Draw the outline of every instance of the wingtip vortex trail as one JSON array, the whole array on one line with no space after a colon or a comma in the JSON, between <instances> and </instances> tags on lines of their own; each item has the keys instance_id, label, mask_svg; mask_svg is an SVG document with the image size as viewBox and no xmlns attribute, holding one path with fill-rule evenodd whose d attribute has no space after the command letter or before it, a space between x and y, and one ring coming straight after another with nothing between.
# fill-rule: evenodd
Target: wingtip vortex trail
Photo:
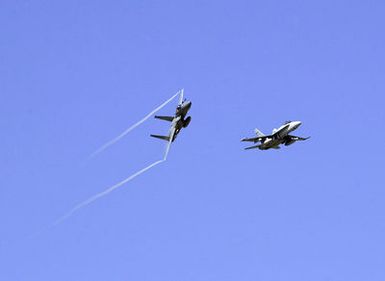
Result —
<instances>
[{"instance_id":1,"label":"wingtip vortex trail","mask_svg":"<svg viewBox=\"0 0 385 281\"><path fill-rule=\"evenodd\" d=\"M138 176L152 168L157 165L167 160L171 145L174 132L172 132L172 136L167 144L163 159L156 161L148 166L140 170L127 178L116 184L110 187L105 190L94 195L88 199L77 205L64 215L45 228L37 231L27 238L31 238L36 236L47 230L55 227L72 216L74 213L92 203L102 197L106 196L111 192L132 180ZM129 132L129 129L133 129L142 123L138 122L125 131L124 134L119 135L119 139L117 138L111 141L104 145L93 153L90 157L95 155L101 152L106 148L111 145L122 137ZM179 94L183 96L184 89L181 89L172 97L163 104L157 108L158 110L162 107L169 102ZM145 117L151 116L155 110L150 114ZM143 122L147 119L143 118L141 121Z\"/></svg>"},{"instance_id":2,"label":"wingtip vortex trail","mask_svg":"<svg viewBox=\"0 0 385 281\"><path fill-rule=\"evenodd\" d=\"M53 223L53 226L56 226L73 215L74 213L90 204L99 199L107 195L135 178L145 172L157 165L165 161L164 159L157 161L142 169L127 178L116 184L110 187L105 190L94 195L88 199L79 204L74 207L66 214L57 220Z\"/></svg>"},{"instance_id":3,"label":"wingtip vortex trail","mask_svg":"<svg viewBox=\"0 0 385 281\"><path fill-rule=\"evenodd\" d=\"M67 213L54 222L50 227L54 227L58 225L70 217L79 210L83 208L97 200L107 195L135 178L159 164L166 161L169 153L172 141L172 136L173 138L174 130L171 135L171 137L167 144L164 156L161 160L158 160L144 168L133 174L127 178L112 186L103 191L96 194L79 204L74 207Z\"/></svg>"},{"instance_id":4,"label":"wingtip vortex trail","mask_svg":"<svg viewBox=\"0 0 385 281\"><path fill-rule=\"evenodd\" d=\"M112 145L117 142L137 127L143 123L158 111L168 104L169 103L176 97L179 95L183 97L183 93L184 89L181 89L175 94L174 95L152 111L139 121L131 126L116 137L113 139L104 144L92 153L89 155L88 159L94 158L96 156Z\"/></svg>"}]
</instances>

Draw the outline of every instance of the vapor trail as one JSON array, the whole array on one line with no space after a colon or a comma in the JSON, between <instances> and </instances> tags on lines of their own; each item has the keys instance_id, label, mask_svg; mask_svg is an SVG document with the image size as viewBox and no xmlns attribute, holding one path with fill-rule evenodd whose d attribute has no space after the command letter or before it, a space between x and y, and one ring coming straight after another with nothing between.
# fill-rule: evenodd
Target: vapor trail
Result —
<instances>
[{"instance_id":1,"label":"vapor trail","mask_svg":"<svg viewBox=\"0 0 385 281\"><path fill-rule=\"evenodd\" d=\"M179 103L177 104L182 104L184 95L184 89L181 89L180 92Z\"/></svg>"},{"instance_id":2,"label":"vapor trail","mask_svg":"<svg viewBox=\"0 0 385 281\"><path fill-rule=\"evenodd\" d=\"M167 161L165 160L167 159L170 148L175 132L175 128L174 128L170 130L169 136L170 138L167 144L164 156L163 161Z\"/></svg>"},{"instance_id":3,"label":"vapor trail","mask_svg":"<svg viewBox=\"0 0 385 281\"><path fill-rule=\"evenodd\" d=\"M165 153L163 159L157 161L144 168L125 179L120 182L93 196L72 208L68 213L58 219L53 223L49 226L34 233L26 238L32 238L40 234L45 230L52 228L56 226L62 222L67 219L80 209L107 195L118 188L125 184L157 165L161 163L166 161L170 150L170 148L175 131L173 128L170 133L170 139L166 147ZM117 141L146 120L157 111L163 107L173 99L180 93L180 99L184 98L183 97L183 89L178 91L175 95L154 110L150 113L144 118L140 121L125 131L120 135L97 150L90 156L94 156L102 151L109 146Z\"/></svg>"},{"instance_id":4,"label":"vapor trail","mask_svg":"<svg viewBox=\"0 0 385 281\"><path fill-rule=\"evenodd\" d=\"M156 108L147 115L142 119L124 131L119 135L105 144L103 145L91 154L89 158L93 158L94 157L98 154L103 151L110 146L118 141L134 129L140 125L148 119L154 114L165 106L175 98L178 94L183 95L183 90L180 90L174 95L162 104Z\"/></svg>"},{"instance_id":5,"label":"vapor trail","mask_svg":"<svg viewBox=\"0 0 385 281\"><path fill-rule=\"evenodd\" d=\"M172 141L172 140L175 130L172 130L171 134L170 135L170 139L167 145L163 159L157 161L144 168L125 179L120 182L93 196L72 208L69 212L57 220L52 224L52 228L53 227L59 224L71 216L77 211L82 208L88 205L102 197L103 197L125 184L157 165L167 160L168 155Z\"/></svg>"},{"instance_id":6,"label":"vapor trail","mask_svg":"<svg viewBox=\"0 0 385 281\"><path fill-rule=\"evenodd\" d=\"M140 175L153 167L165 161L165 159L163 159L157 161L137 172L120 182L97 194L93 196L81 203L76 206L65 215L56 221L53 225L57 225L72 215L77 211L82 208L90 204L100 198L104 196L105 196L126 183L132 180L136 177Z\"/></svg>"}]
</instances>

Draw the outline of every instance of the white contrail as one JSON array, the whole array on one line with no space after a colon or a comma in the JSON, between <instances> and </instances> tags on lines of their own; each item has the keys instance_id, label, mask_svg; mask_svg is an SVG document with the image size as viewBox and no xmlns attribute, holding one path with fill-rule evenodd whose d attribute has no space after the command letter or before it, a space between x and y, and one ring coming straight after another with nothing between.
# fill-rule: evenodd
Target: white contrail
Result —
<instances>
[{"instance_id":1,"label":"white contrail","mask_svg":"<svg viewBox=\"0 0 385 281\"><path fill-rule=\"evenodd\" d=\"M157 161L144 168L125 179L118 183L95 195L77 205L73 208L66 214L53 223L52 227L57 225L59 224L71 216L77 211L82 208L90 204L98 199L107 195L118 188L142 174L157 165L167 160L168 155L172 141L172 140L175 130L172 130L170 135L170 139L167 145L163 159Z\"/></svg>"},{"instance_id":2,"label":"white contrail","mask_svg":"<svg viewBox=\"0 0 385 281\"><path fill-rule=\"evenodd\" d=\"M94 152L91 154L89 158L93 158L94 157L98 154L103 151L110 146L118 141L134 129L140 125L148 119L154 114L165 106L170 102L179 94L183 97L183 90L184 89L180 90L174 95L169 99L159 106L152 111L142 119L127 129L115 138L103 145Z\"/></svg>"},{"instance_id":3,"label":"white contrail","mask_svg":"<svg viewBox=\"0 0 385 281\"><path fill-rule=\"evenodd\" d=\"M73 208L66 214L54 222L51 226L56 226L74 214L78 210L107 195L116 189L120 187L130 181L157 165L161 163L166 161L170 150L171 143L175 133L175 128L172 128L169 134L170 138L167 144L165 152L163 159L157 161L144 168L125 179L118 183L95 195L77 205ZM179 91L172 97L164 103L155 109L139 122L132 126L116 138L104 145L92 154L91 156L94 156L103 150L117 141L146 120L163 107L173 99L180 93L180 97L183 97L183 89Z\"/></svg>"},{"instance_id":4,"label":"white contrail","mask_svg":"<svg viewBox=\"0 0 385 281\"><path fill-rule=\"evenodd\" d=\"M157 161L137 172L120 182L97 194L93 196L81 203L76 206L66 214L59 219L55 222L54 222L53 226L57 225L72 215L77 211L82 208L90 204L100 198L104 196L105 196L126 183L132 180L136 177L140 175L153 167L165 161L165 159L163 159Z\"/></svg>"},{"instance_id":5,"label":"white contrail","mask_svg":"<svg viewBox=\"0 0 385 281\"><path fill-rule=\"evenodd\" d=\"M157 161L144 168L137 172L120 182L97 194L77 205L73 208L66 214L57 220L49 226L44 229L46 230L52 228L56 226L62 222L67 219L80 209L107 195L116 189L127 183L155 166L161 163L166 161L169 153L173 137L175 133L175 129L172 129L169 134L170 138L169 142L167 144L165 152L163 159ZM175 95L160 106L149 114L143 119L136 124L132 126L119 136L112 141L105 145L100 149L96 151L93 155L95 155L103 150L107 147L112 144L118 140L130 131L139 125L147 119L158 110L168 103L180 93L180 99L184 98L183 97L183 89L178 91ZM43 229L29 236L28 238L34 237L42 233L45 230Z\"/></svg>"},{"instance_id":6,"label":"white contrail","mask_svg":"<svg viewBox=\"0 0 385 281\"><path fill-rule=\"evenodd\" d=\"M170 138L167 144L164 156L163 161L167 161L165 160L167 159L171 144L172 143L175 132L175 128L172 128L170 131L169 136Z\"/></svg>"},{"instance_id":7,"label":"white contrail","mask_svg":"<svg viewBox=\"0 0 385 281\"><path fill-rule=\"evenodd\" d=\"M179 105L182 104L184 95L184 89L182 89L180 90Z\"/></svg>"}]
</instances>

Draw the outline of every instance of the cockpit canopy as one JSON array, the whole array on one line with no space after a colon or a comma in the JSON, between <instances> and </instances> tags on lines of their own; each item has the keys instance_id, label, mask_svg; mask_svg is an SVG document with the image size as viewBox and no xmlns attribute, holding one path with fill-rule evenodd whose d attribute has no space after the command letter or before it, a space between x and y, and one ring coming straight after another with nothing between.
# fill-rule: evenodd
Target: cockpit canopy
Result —
<instances>
[{"instance_id":1,"label":"cockpit canopy","mask_svg":"<svg viewBox=\"0 0 385 281\"><path fill-rule=\"evenodd\" d=\"M286 121L282 124L284 125L288 124L292 122L293 121L289 120L287 121Z\"/></svg>"}]
</instances>

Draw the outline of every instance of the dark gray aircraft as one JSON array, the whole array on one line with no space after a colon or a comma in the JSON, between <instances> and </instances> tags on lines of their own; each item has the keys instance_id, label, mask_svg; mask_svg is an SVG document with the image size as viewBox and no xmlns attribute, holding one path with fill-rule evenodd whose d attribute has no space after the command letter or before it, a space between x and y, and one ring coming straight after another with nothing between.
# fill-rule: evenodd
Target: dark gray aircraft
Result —
<instances>
[{"instance_id":1,"label":"dark gray aircraft","mask_svg":"<svg viewBox=\"0 0 385 281\"><path fill-rule=\"evenodd\" d=\"M262 132L255 128L256 137L249 138L245 138L240 141L254 142L255 143L260 142L260 144L253 146L248 147L244 149L252 149L259 148L260 150L275 149L280 149L280 145L283 144L286 146L290 145L297 141L307 140L309 137L306 138L290 135L290 132L294 131L301 125L301 121L287 121L279 128L273 130L272 134L268 135L264 135Z\"/></svg>"},{"instance_id":2,"label":"dark gray aircraft","mask_svg":"<svg viewBox=\"0 0 385 281\"><path fill-rule=\"evenodd\" d=\"M190 109L192 104L191 101L187 101L185 100L182 102L180 102L176 109L175 116L155 116L155 118L167 121L172 122L172 124L168 136L154 135L150 135L153 137L161 139L168 141L174 141L182 128L186 128L189 124L191 120L191 116L186 117L187 114Z\"/></svg>"}]
</instances>

